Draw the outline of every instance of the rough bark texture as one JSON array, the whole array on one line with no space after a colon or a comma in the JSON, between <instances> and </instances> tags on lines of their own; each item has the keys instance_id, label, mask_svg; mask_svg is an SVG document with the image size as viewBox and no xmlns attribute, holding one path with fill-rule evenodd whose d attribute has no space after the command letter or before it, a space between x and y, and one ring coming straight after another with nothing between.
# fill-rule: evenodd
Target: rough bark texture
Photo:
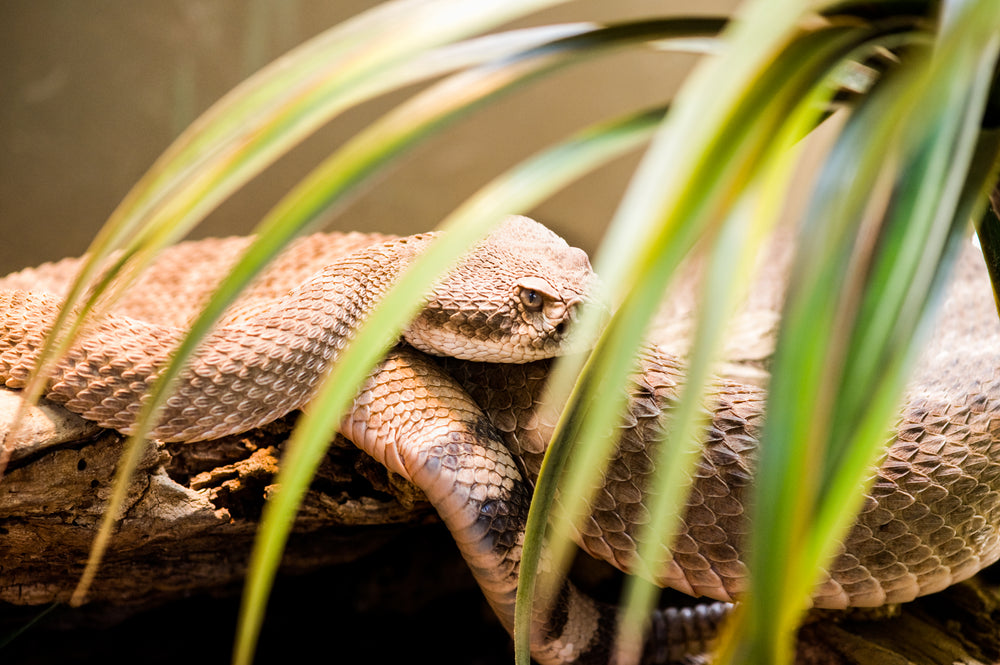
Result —
<instances>
[{"instance_id":1,"label":"rough bark texture","mask_svg":"<svg viewBox=\"0 0 1000 665\"><path fill-rule=\"evenodd\" d=\"M86 604L80 608L58 607L0 652L3 663L115 661L175 662L179 658L222 663L227 659L248 552L290 425L289 419L245 435L195 444L149 445L132 482L118 530ZM346 441L335 441L304 504L284 560L284 581L278 585L262 643L260 662L304 656L322 648L332 656L370 658L381 663L430 653L443 662L512 663L508 638L489 613L453 545L417 489L385 471ZM52 409L36 414L35 431L19 437L10 466L0 485L0 634L25 626L50 603L67 601L80 574L124 445L120 435L95 429ZM995 566L967 582L903 607L892 619L866 620L830 613L815 616L800 632L799 663L829 664L1000 664L1000 573ZM0 391L1 412L14 403ZM8 426L0 415L0 432Z\"/></svg>"}]
</instances>

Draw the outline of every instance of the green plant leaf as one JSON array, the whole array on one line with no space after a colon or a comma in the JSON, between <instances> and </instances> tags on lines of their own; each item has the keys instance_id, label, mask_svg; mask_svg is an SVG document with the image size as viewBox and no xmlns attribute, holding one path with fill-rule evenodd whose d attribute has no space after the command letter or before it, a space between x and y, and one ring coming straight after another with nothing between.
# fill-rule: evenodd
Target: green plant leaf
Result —
<instances>
[{"instance_id":1,"label":"green plant leaf","mask_svg":"<svg viewBox=\"0 0 1000 665\"><path fill-rule=\"evenodd\" d=\"M339 112L375 95L461 67L504 55L577 31L584 26L566 26L528 30L430 50L434 46L562 0L525 0L480 2L471 16L459 0L400 0L385 3L318 36L250 78L214 105L174 142L126 196L93 241L40 354L37 369L23 392L22 411L38 400L55 358L65 353L94 309L106 307L166 245L181 237L229 195ZM392 36L399 24L413 28L403 37ZM0 451L0 476L6 464L6 454Z\"/></svg>"},{"instance_id":2,"label":"green plant leaf","mask_svg":"<svg viewBox=\"0 0 1000 665\"><path fill-rule=\"evenodd\" d=\"M996 37L987 26L997 25L996 6L970 3L956 16L952 40L944 29L929 59L912 58L908 68L875 90L848 123L823 172L796 263L775 361L758 473L751 547L751 590L733 628L743 640L731 642L722 662L783 663L791 658L791 637L822 566L856 513L860 498L858 490L885 442L915 347L916 331L925 324L927 304L942 283L943 268L968 220L956 213L971 211L970 198L981 196L983 183L965 182L996 55ZM866 214L881 200L889 202L885 217ZM849 165L851 178L844 182L844 165Z\"/></svg>"},{"instance_id":3,"label":"green plant leaf","mask_svg":"<svg viewBox=\"0 0 1000 665\"><path fill-rule=\"evenodd\" d=\"M306 181L286 196L261 224L257 239L222 284L162 373L144 405L144 411L120 466L108 512L75 595L77 601L83 597L106 547L114 521L115 505L120 505L129 477L143 451L140 442L188 357L245 283L294 236L301 233L392 157L472 108L477 99L502 90L532 75L572 60L573 54L591 55L598 46L617 46L644 41L649 38L668 39L674 34L712 34L723 22L715 19L641 22L608 28L560 28L557 32L571 35L543 48L531 48L516 59L496 67L483 67L457 79L464 85L449 80L424 94L357 137L319 167ZM145 231L138 248L126 250L124 258L143 251L149 261L157 248L179 233L177 228L200 218L206 212L202 209L188 211L184 217L159 215ZM212 181L206 190L220 200L227 193L226 185L195 169L193 183ZM277 145L286 150L296 136L294 129L282 136L284 118L272 118ZM252 169L242 158L235 160L235 171L226 171L232 184ZM363 96L349 88L337 102L344 106ZM367 78L361 88L365 92L387 89L388 84L377 85ZM410 80L391 69L387 79L394 85ZM205 142L206 138L194 131L193 143ZM478 57L496 48L474 50ZM197 196L188 196L195 207L201 203ZM427 76L431 69L417 70L419 76ZM173 162L166 160L167 171L171 171ZM411 62L405 69L414 76ZM520 70L510 65L514 62L523 65ZM439 59L429 60L440 68ZM228 116L219 112L228 125ZM538 40L533 31L532 45ZM125 266L124 259L115 267ZM312 53L308 48L299 53Z\"/></svg>"},{"instance_id":4,"label":"green plant leaf","mask_svg":"<svg viewBox=\"0 0 1000 665\"><path fill-rule=\"evenodd\" d=\"M685 385L663 428L669 435L669 445L661 445L654 463L647 523L637 534L637 561L633 573L627 578L622 600L616 644L621 662L636 661L640 655L635 648L643 643L643 633L660 591L651 581L667 564L664 554L673 542L691 484L691 472L704 451L703 435L713 401L708 391L732 315L746 294L760 249L781 216L798 162L800 138L815 127L825 105L835 88L819 84L802 97L803 101L774 138L774 153L759 170L758 182L750 183L714 238L703 238L711 252L698 302L700 306L691 350L687 360Z\"/></svg>"},{"instance_id":5,"label":"green plant leaf","mask_svg":"<svg viewBox=\"0 0 1000 665\"><path fill-rule=\"evenodd\" d=\"M518 7L523 13L542 4L544 0L520 0L516 3L497 3L490 12L485 5L473 19L455 22L453 1L437 0L424 3L406 0L383 5L302 47L295 56L280 62L243 90L224 99L188 131L133 190L107 224L93 244L90 257L70 291L53 329L64 333L61 339L50 334L40 355L34 378L26 389L23 409L40 395L48 364L68 347L90 309L110 283L113 270L98 284L88 302L72 323L69 310L96 262L141 219L145 226L137 244L126 249L114 267L121 270L125 260L141 252L148 263L160 248L210 211L206 199L221 201L229 192L219 179L227 176L233 183L244 182L264 163L253 161L265 152L271 162L298 142L302 128L291 121L312 109L316 101L293 84L282 85L283 68L305 59L307 86L315 85L315 67L339 52L343 60L319 73L333 78L332 87L312 94L328 98L324 110L328 115L362 99L358 89L367 94L385 89L366 78L395 65L398 72L388 75L391 85L400 85L399 67L417 76L440 72L440 62L430 60L435 69L414 71L404 56L509 17ZM109 541L118 510L124 500L127 483L142 454L144 438L187 358L238 292L295 235L294 220L275 224L272 219L297 213L306 220L299 223L299 232L320 213L315 209L303 210L302 192L315 193L307 187L300 187L280 203L276 212L262 223L260 235L222 284L158 378L141 413L118 470L106 512L72 602L82 602ZM421 24L433 24L416 41L385 38L386 29L399 20L416 30ZM240 142L244 105L260 116L251 135L261 142ZM195 189L169 199L166 194L178 194L173 185L160 180L178 173L187 176ZM210 169L195 147L205 148L215 140L223 144ZM257 94L281 108L282 113L266 113ZM159 196L166 201L162 210L146 204ZM400 147L384 140L377 148L399 151ZM448 19L437 22L438 12L447 13ZM348 152L345 163L358 158ZM315 117L306 129L318 127ZM224 148L237 146L235 155ZM196 187L209 183L204 192Z\"/></svg>"},{"instance_id":6,"label":"green plant leaf","mask_svg":"<svg viewBox=\"0 0 1000 665\"><path fill-rule=\"evenodd\" d=\"M640 170L631 187L635 200L626 197L595 265L610 293L626 296L581 373L582 377L561 417L540 474L528 522L519 593L519 639L525 639L524 624L534 612L529 601L538 564L545 519L563 473L562 462L568 460L564 484L560 485L561 507L551 522L550 566L562 571L568 563L570 523L582 516L615 442L604 435L617 423L624 403L624 385L634 366L633 357L672 272L697 239L715 228L721 215L725 216L776 149L772 140L807 93L838 71L838 65L864 45L906 30L910 24L894 22L887 24L828 23L773 38L788 41L781 51L755 40L767 41L769 32L754 32L753 48L761 50L754 85L741 88L729 102L733 107L716 113L716 134L704 135L702 144L685 144L694 135L706 132L703 126L673 130L681 136L670 134L669 116L663 145L654 143L645 162L662 169L657 180ZM564 358L551 381L558 396L570 382L563 373ZM705 387L691 384L686 392L695 400ZM660 152L664 145L689 151L669 154ZM585 319L581 323L591 335L596 322ZM742 60L730 46L721 53ZM542 598L552 598L552 588L539 591ZM678 411L694 414L693 407L680 405ZM582 362L571 360L571 374ZM682 452L683 445L665 447ZM635 237L645 237L644 243L634 243ZM572 456L562 448L572 444ZM613 260L601 261L605 251ZM527 659L522 645L519 658ZM565 398L552 397L557 405Z\"/></svg>"},{"instance_id":7,"label":"green plant leaf","mask_svg":"<svg viewBox=\"0 0 1000 665\"><path fill-rule=\"evenodd\" d=\"M485 65L442 82L408 102L361 133L312 172L301 184L284 197L259 225L256 238L218 288L160 374L150 392L119 469L108 511L75 596L82 598L96 570L110 536L116 510L124 496L129 478L144 448L139 444L155 420L155 413L169 396L171 385L196 347L247 282L294 237L303 233L397 155L475 107L481 101L538 74L594 54L600 49L646 42L649 38L667 39L674 35L711 35L721 26L722 20L649 21L592 29L509 57L494 65ZM412 306L420 302L420 289L409 287ZM395 335L406 320L402 318L395 328L380 328L385 335ZM381 355L387 344L373 342L369 349ZM450 264L439 256L435 264L440 267Z\"/></svg>"},{"instance_id":8,"label":"green plant leaf","mask_svg":"<svg viewBox=\"0 0 1000 665\"><path fill-rule=\"evenodd\" d=\"M281 491L267 505L258 535L244 599L235 663L248 663L263 614L264 604L298 505L345 409L355 395L357 386L398 335L398 331L419 309L421 293L442 275L441 265L449 266L462 251L481 238L509 211L528 208L584 173L634 147L649 136L662 114L662 109L655 110L596 127L523 163L482 190L446 219L441 229L446 232L407 272L406 278L390 290L359 331L358 338L366 344L353 343L340 359L292 438L278 478Z\"/></svg>"}]
</instances>

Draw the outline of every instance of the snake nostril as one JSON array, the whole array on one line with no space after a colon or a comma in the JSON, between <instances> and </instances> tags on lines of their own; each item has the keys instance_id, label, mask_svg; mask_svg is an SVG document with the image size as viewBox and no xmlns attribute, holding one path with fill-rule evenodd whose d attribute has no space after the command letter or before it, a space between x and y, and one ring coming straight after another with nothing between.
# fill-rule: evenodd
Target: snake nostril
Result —
<instances>
[{"instance_id":1,"label":"snake nostril","mask_svg":"<svg viewBox=\"0 0 1000 665\"><path fill-rule=\"evenodd\" d=\"M563 336L565 333L567 325L567 321L563 320L558 323L555 327L555 332L557 336Z\"/></svg>"}]
</instances>

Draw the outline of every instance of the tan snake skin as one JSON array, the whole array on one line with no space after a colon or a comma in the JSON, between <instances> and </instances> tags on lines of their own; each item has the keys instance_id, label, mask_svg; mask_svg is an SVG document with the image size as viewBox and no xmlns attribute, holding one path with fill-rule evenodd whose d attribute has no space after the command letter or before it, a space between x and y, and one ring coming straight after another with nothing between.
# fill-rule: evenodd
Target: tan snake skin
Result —
<instances>
[{"instance_id":1,"label":"tan snake skin","mask_svg":"<svg viewBox=\"0 0 1000 665\"><path fill-rule=\"evenodd\" d=\"M450 326L453 332L475 335L489 325L518 330L517 336L486 335L487 358L517 362L501 364L430 358L405 346L395 349L368 381L340 430L386 466L420 486L447 523L497 615L510 629L523 526L531 490L518 469L534 474L552 428L535 413L549 366L545 358L557 353L563 330L591 277L585 257L539 225L514 218L436 292L423 317L406 333L410 343L427 351L484 359L477 345L450 343L433 331ZM981 258L969 250L959 266L940 329L922 359L894 438L858 520L813 598L817 607L840 608L906 601L962 580L1000 557L1000 447L993 418L1000 389L1000 330ZM212 339L218 349L202 355L155 434L171 441L210 438L255 427L305 404L316 381L383 287L422 245L426 235L400 241L386 236L327 234L300 239L231 311ZM194 311L248 241L242 237L182 244L168 251L100 326L60 366L48 396L101 425L127 431L146 385ZM743 546L748 529L746 507L765 393L756 386L726 380L721 383L681 535L659 583L695 595L731 602L744 588ZM674 356L651 347L644 355L618 451L578 541L588 552L628 571L635 554L634 532L645 519L644 501L660 419L682 380L682 367ZM22 386L47 323L78 263L71 259L0 278L0 375L11 389ZM560 589L552 615L536 617L531 652L540 663L607 662L613 610L593 602L567 584ZM728 606L720 604L654 617L654 636L671 642L649 646L646 660L669 658L705 645ZM505 359L496 356L511 338L520 342ZM489 275L491 283L471 288L474 273ZM482 313L490 300L501 303L492 313Z\"/></svg>"}]
</instances>

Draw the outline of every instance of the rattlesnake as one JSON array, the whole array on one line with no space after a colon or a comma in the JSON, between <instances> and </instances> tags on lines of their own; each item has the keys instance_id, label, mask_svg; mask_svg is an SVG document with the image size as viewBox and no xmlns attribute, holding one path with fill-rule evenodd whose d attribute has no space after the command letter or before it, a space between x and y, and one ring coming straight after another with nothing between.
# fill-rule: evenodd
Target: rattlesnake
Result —
<instances>
[{"instance_id":1,"label":"rattlesnake","mask_svg":"<svg viewBox=\"0 0 1000 665\"><path fill-rule=\"evenodd\" d=\"M340 431L385 465L422 488L449 527L491 605L509 630L530 487L523 474L533 475L553 427L537 411L548 368L592 276L586 256L537 223L512 217L435 289L423 314L363 387ZM905 601L964 579L1000 557L1000 441L992 417L1000 397L997 355L1000 333L981 259L970 250L959 265L941 330L922 358L890 447L856 523L813 595L816 607L874 606ZM320 234L298 240L228 313L183 381L153 435L169 441L209 438L253 428L306 403L316 382L370 306L433 234L402 239L364 234ZM650 661L704 646L729 605L745 588L744 549L754 454L763 416L764 392L757 386L721 379L681 533L658 583L721 601L684 614L656 614L653 635L669 644L650 643ZM103 425L128 432L149 381L200 303L246 245L245 237L184 243L167 251L149 273L58 367L48 397ZM670 406L683 379L681 362L665 351L651 346L642 354L619 447L577 540L588 552L627 571L635 564L635 532L647 517L644 501L662 414ZM0 375L11 389L22 387L42 337L79 261L70 259L0 278ZM541 663L607 662L615 611L588 599L568 583L558 588L551 615L538 614L532 628L532 655ZM458 343L436 332L444 329L487 344ZM416 349L473 360L432 359ZM517 334L480 333L491 325Z\"/></svg>"}]
</instances>

